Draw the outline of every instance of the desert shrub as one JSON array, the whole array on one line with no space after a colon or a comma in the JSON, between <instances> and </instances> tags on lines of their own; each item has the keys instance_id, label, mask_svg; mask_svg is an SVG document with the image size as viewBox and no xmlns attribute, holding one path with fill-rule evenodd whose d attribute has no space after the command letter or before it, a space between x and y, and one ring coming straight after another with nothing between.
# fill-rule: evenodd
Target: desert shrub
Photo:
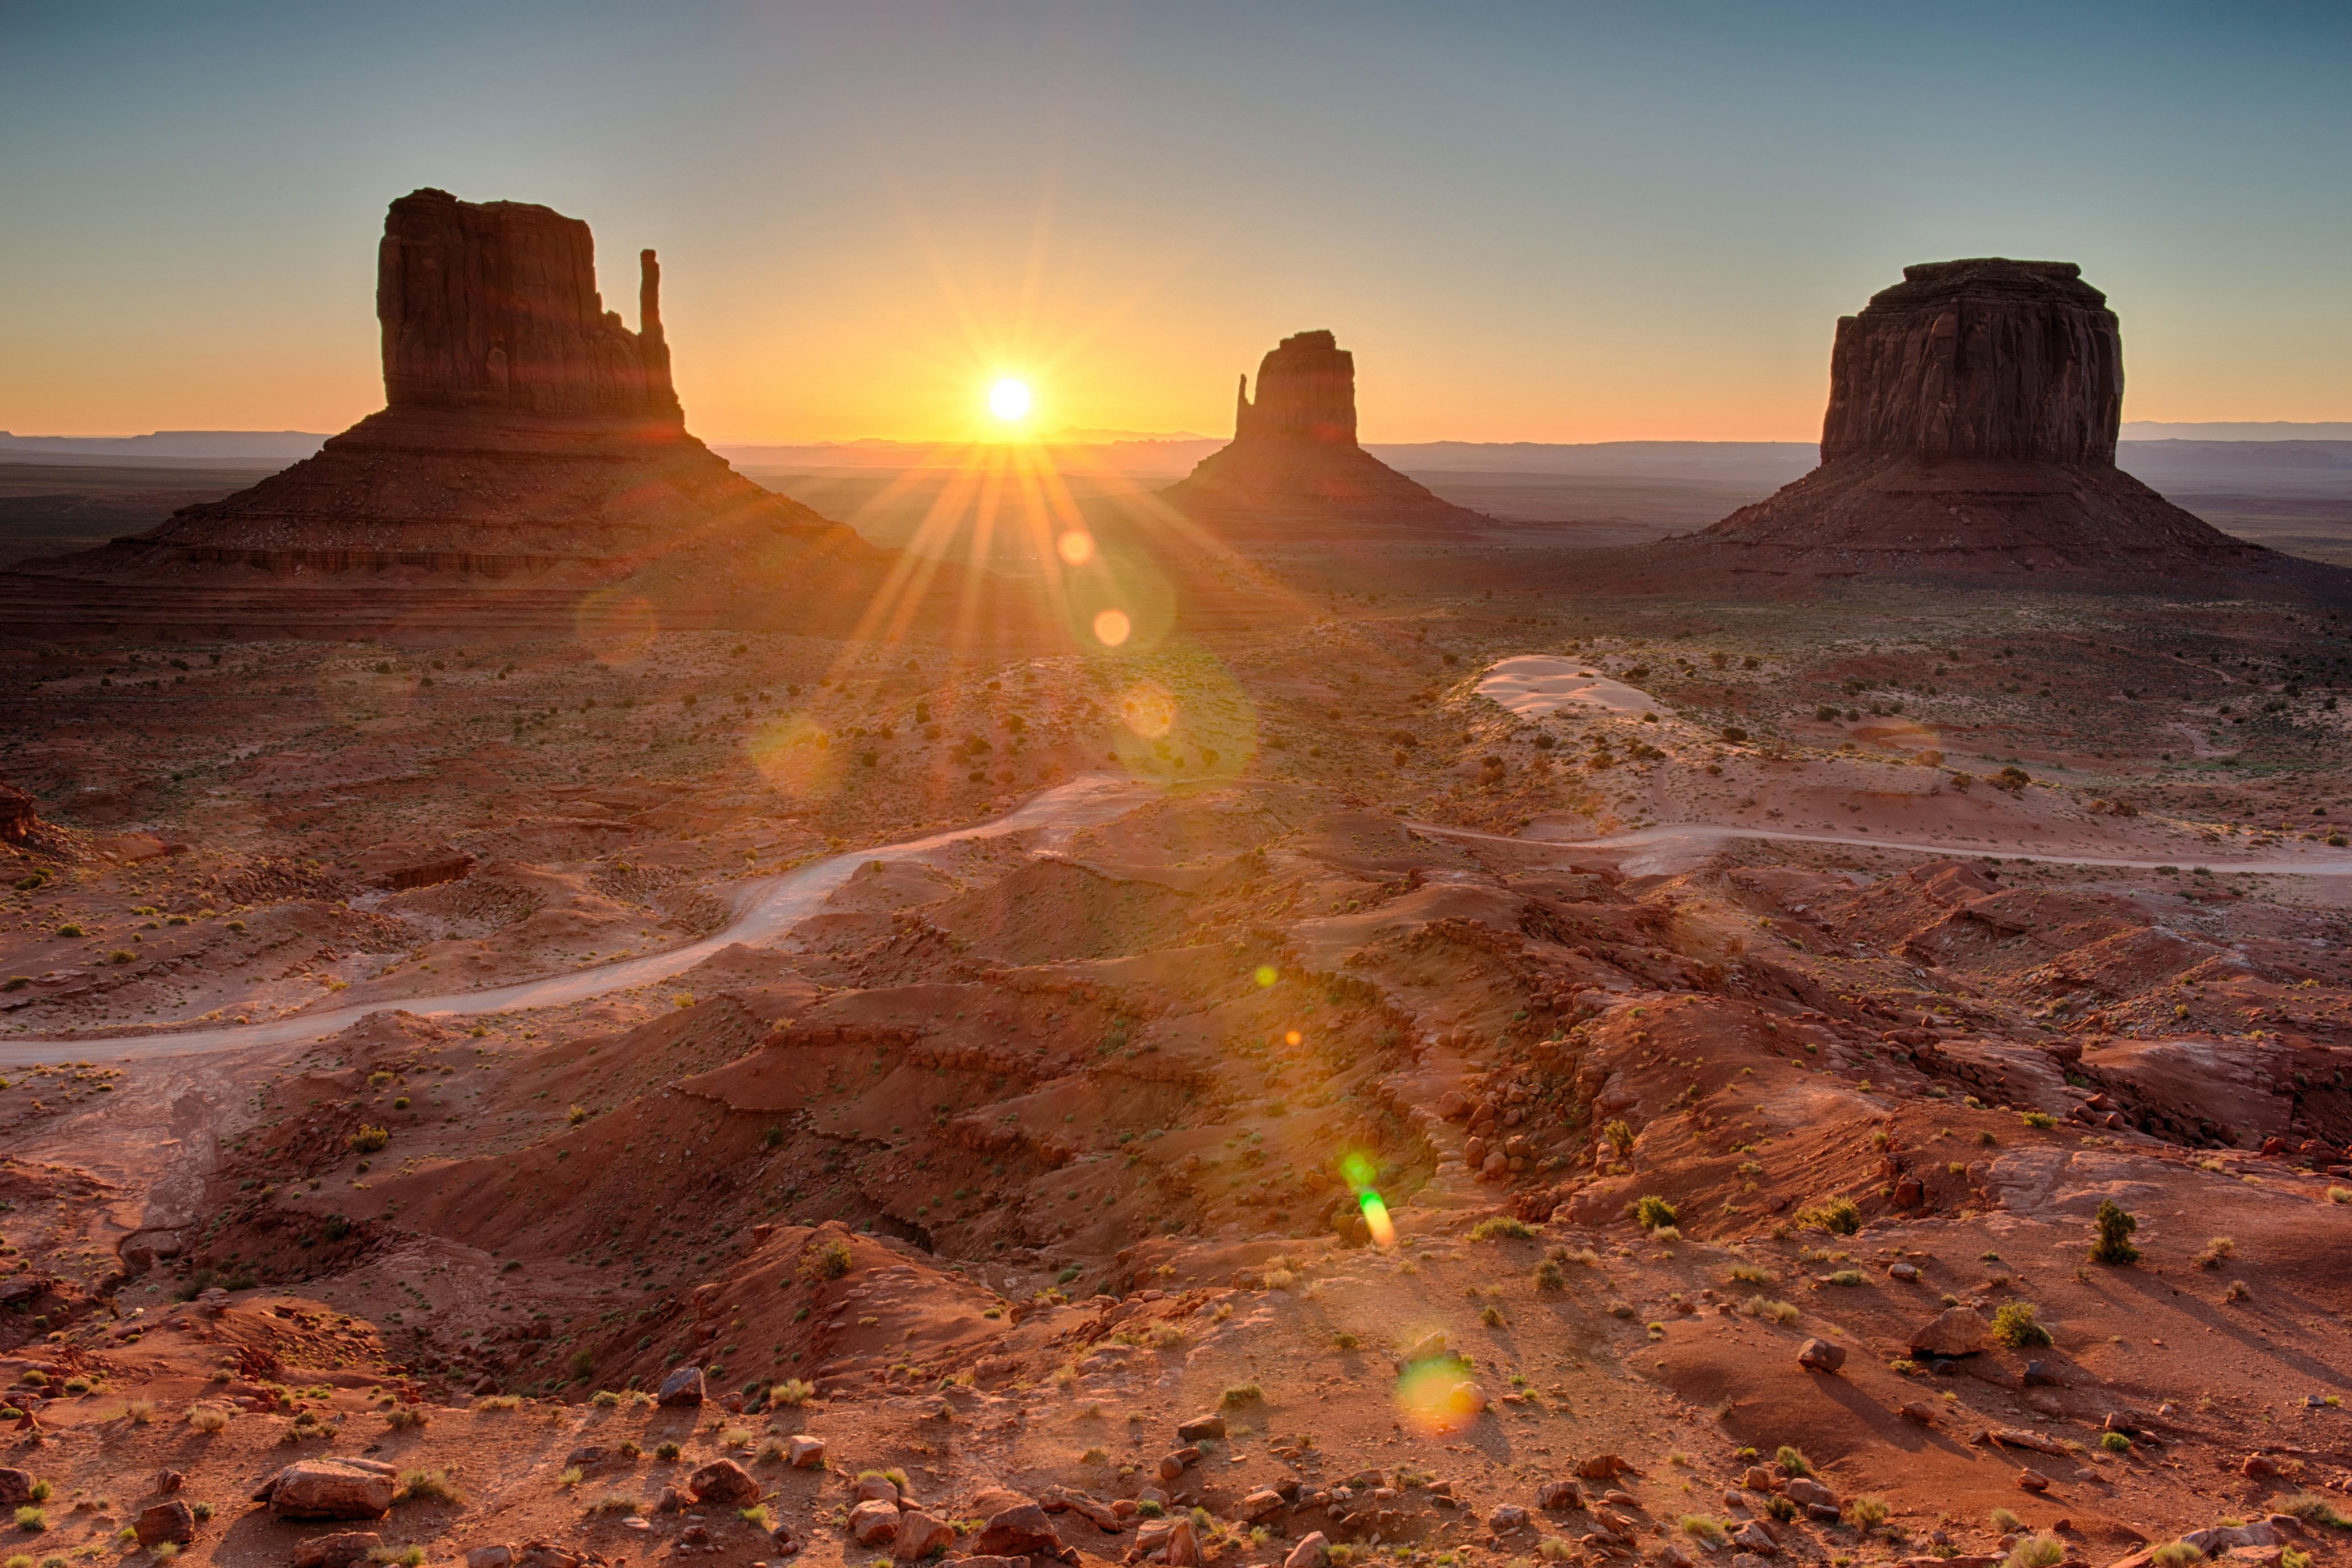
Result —
<instances>
[{"instance_id":1,"label":"desert shrub","mask_svg":"<svg viewBox=\"0 0 2352 1568\"><path fill-rule=\"evenodd\" d=\"M2121 1266L2135 1262L2141 1254L2128 1239L2137 1229L2137 1218L2109 1199L2103 1199L2095 1218L2098 1235L2089 1255L2092 1261Z\"/></svg>"},{"instance_id":2,"label":"desert shrub","mask_svg":"<svg viewBox=\"0 0 2352 1568\"><path fill-rule=\"evenodd\" d=\"M483 1411L511 1411L519 1407L520 1396L509 1395L496 1395L483 1397L476 1403L475 1408Z\"/></svg>"},{"instance_id":3,"label":"desert shrub","mask_svg":"<svg viewBox=\"0 0 2352 1568\"><path fill-rule=\"evenodd\" d=\"M1852 1199L1838 1196L1799 1210L1795 1218L1800 1225L1817 1228L1836 1235L1854 1235L1862 1226L1859 1208Z\"/></svg>"},{"instance_id":4,"label":"desert shrub","mask_svg":"<svg viewBox=\"0 0 2352 1568\"><path fill-rule=\"evenodd\" d=\"M1791 1303L1758 1295L1750 1297L1744 1309L1749 1315L1783 1324L1795 1321L1801 1314L1799 1309Z\"/></svg>"},{"instance_id":5,"label":"desert shrub","mask_svg":"<svg viewBox=\"0 0 2352 1568\"><path fill-rule=\"evenodd\" d=\"M1711 1551L1727 1542L1727 1532L1721 1522L1708 1516L1693 1514L1681 1516L1679 1524L1684 1532L1706 1543Z\"/></svg>"},{"instance_id":6,"label":"desert shrub","mask_svg":"<svg viewBox=\"0 0 2352 1568\"><path fill-rule=\"evenodd\" d=\"M367 1154L380 1151L388 1145L389 1131L382 1126L363 1124L346 1138L347 1146L358 1153Z\"/></svg>"},{"instance_id":7,"label":"desert shrub","mask_svg":"<svg viewBox=\"0 0 2352 1568\"><path fill-rule=\"evenodd\" d=\"M756 1503L739 1510L739 1518L758 1529L764 1530L770 1529L773 1521L770 1508L764 1503Z\"/></svg>"},{"instance_id":8,"label":"desert shrub","mask_svg":"<svg viewBox=\"0 0 2352 1568\"><path fill-rule=\"evenodd\" d=\"M1621 1158L1631 1150L1636 1135L1629 1124L1621 1119L1612 1119L1602 1126L1601 1135Z\"/></svg>"},{"instance_id":9,"label":"desert shrub","mask_svg":"<svg viewBox=\"0 0 2352 1568\"><path fill-rule=\"evenodd\" d=\"M372 1563L400 1568L422 1568L427 1554L420 1544L399 1545L386 1543L369 1549L366 1560Z\"/></svg>"},{"instance_id":10,"label":"desert shrub","mask_svg":"<svg viewBox=\"0 0 2352 1568\"><path fill-rule=\"evenodd\" d=\"M1873 1530L1884 1525L1891 1515L1891 1510L1884 1500L1873 1496L1863 1496L1853 1499L1844 1510L1846 1520L1865 1531Z\"/></svg>"},{"instance_id":11,"label":"desert shrub","mask_svg":"<svg viewBox=\"0 0 2352 1568\"><path fill-rule=\"evenodd\" d=\"M564 1469L558 1476L556 1484L559 1488L567 1490L578 1486L583 1479L583 1471L580 1466L571 1466Z\"/></svg>"},{"instance_id":12,"label":"desert shrub","mask_svg":"<svg viewBox=\"0 0 2352 1568\"><path fill-rule=\"evenodd\" d=\"M1727 1281L1733 1283L1745 1283L1761 1286L1771 1284L1774 1277L1769 1270L1751 1263L1738 1263L1730 1268Z\"/></svg>"},{"instance_id":13,"label":"desert shrub","mask_svg":"<svg viewBox=\"0 0 2352 1568\"><path fill-rule=\"evenodd\" d=\"M2064 1544L2054 1537L2047 1534L2035 1534L2019 1542L2011 1551L2004 1562L2003 1568L2056 1568L2065 1556Z\"/></svg>"},{"instance_id":14,"label":"desert shrub","mask_svg":"<svg viewBox=\"0 0 2352 1568\"><path fill-rule=\"evenodd\" d=\"M2037 1309L2034 1303L2021 1300L2004 1302L1996 1312L1990 1328L1992 1338L2013 1350L2047 1346L2053 1343L2051 1334L2037 1321Z\"/></svg>"},{"instance_id":15,"label":"desert shrub","mask_svg":"<svg viewBox=\"0 0 2352 1568\"><path fill-rule=\"evenodd\" d=\"M1468 1233L1469 1239L1480 1241L1500 1239L1531 1239L1537 1234L1528 1224L1515 1218L1498 1215L1490 1217L1477 1223Z\"/></svg>"},{"instance_id":16,"label":"desert shrub","mask_svg":"<svg viewBox=\"0 0 2352 1568\"><path fill-rule=\"evenodd\" d=\"M2277 1505L2277 1511L2290 1514L2310 1523L2340 1530L2352 1530L2352 1519L2338 1511L2329 1500L2316 1493L2306 1490L2296 1493Z\"/></svg>"},{"instance_id":17,"label":"desert shrub","mask_svg":"<svg viewBox=\"0 0 2352 1568\"><path fill-rule=\"evenodd\" d=\"M2250 1299L2252 1291L2246 1281L2241 1279L2231 1281L2224 1293L2224 1300L2230 1301L2239 1301Z\"/></svg>"},{"instance_id":18,"label":"desert shrub","mask_svg":"<svg viewBox=\"0 0 2352 1568\"><path fill-rule=\"evenodd\" d=\"M431 1419L429 1413L418 1406L397 1406L385 1412L386 1425L393 1428L423 1428Z\"/></svg>"},{"instance_id":19,"label":"desert shrub","mask_svg":"<svg viewBox=\"0 0 2352 1568\"><path fill-rule=\"evenodd\" d=\"M2200 1269L2210 1270L2218 1270L2223 1262L2230 1259L2234 1249L2234 1240L2228 1237L2214 1237L2210 1239L2205 1248L2194 1260Z\"/></svg>"},{"instance_id":20,"label":"desert shrub","mask_svg":"<svg viewBox=\"0 0 2352 1568\"><path fill-rule=\"evenodd\" d=\"M2011 1511L2004 1507L1995 1507L1988 1516L1990 1526L1996 1533L2005 1535L2023 1530L2023 1521Z\"/></svg>"},{"instance_id":21,"label":"desert shrub","mask_svg":"<svg viewBox=\"0 0 2352 1568\"><path fill-rule=\"evenodd\" d=\"M815 1392L814 1384L799 1379L788 1379L771 1386L770 1398L772 1404L796 1407L803 1405Z\"/></svg>"},{"instance_id":22,"label":"desert shrub","mask_svg":"<svg viewBox=\"0 0 2352 1568\"><path fill-rule=\"evenodd\" d=\"M2110 1431L2101 1434L2100 1444L2102 1448L2108 1452L2118 1454L2129 1454L2134 1448L2129 1437L2121 1432Z\"/></svg>"},{"instance_id":23,"label":"desert shrub","mask_svg":"<svg viewBox=\"0 0 2352 1568\"><path fill-rule=\"evenodd\" d=\"M1227 1386L1221 1392L1219 1403L1222 1407L1230 1408L1263 1402L1265 1397L1260 1385L1253 1383Z\"/></svg>"},{"instance_id":24,"label":"desert shrub","mask_svg":"<svg viewBox=\"0 0 2352 1568\"><path fill-rule=\"evenodd\" d=\"M1792 1477L1809 1476L1813 1473L1811 1466L1801 1450L1792 1446L1781 1445L1775 1451L1775 1461L1786 1476Z\"/></svg>"},{"instance_id":25,"label":"desert shrub","mask_svg":"<svg viewBox=\"0 0 2352 1568\"><path fill-rule=\"evenodd\" d=\"M404 1471L401 1474L398 1496L401 1500L436 1502L456 1505L464 1500L448 1470L436 1469L422 1469Z\"/></svg>"},{"instance_id":26,"label":"desert shrub","mask_svg":"<svg viewBox=\"0 0 2352 1568\"><path fill-rule=\"evenodd\" d=\"M600 1498L592 1511L600 1515L635 1515L638 1511L639 1505L636 1500L618 1492L610 1492Z\"/></svg>"},{"instance_id":27,"label":"desert shrub","mask_svg":"<svg viewBox=\"0 0 2352 1568\"><path fill-rule=\"evenodd\" d=\"M656 1446L655 1452L657 1459L664 1461L676 1461L680 1456L680 1448L675 1441L664 1441Z\"/></svg>"},{"instance_id":28,"label":"desert shrub","mask_svg":"<svg viewBox=\"0 0 2352 1568\"><path fill-rule=\"evenodd\" d=\"M1827 1277L1827 1281L1833 1285L1843 1287L1857 1287L1864 1284L1864 1278L1859 1270L1849 1269L1835 1271Z\"/></svg>"},{"instance_id":29,"label":"desert shrub","mask_svg":"<svg viewBox=\"0 0 2352 1568\"><path fill-rule=\"evenodd\" d=\"M2028 1111L2020 1113L2020 1120L2024 1125L2040 1130L2047 1130L2056 1125L2056 1119L2049 1113L2037 1111Z\"/></svg>"},{"instance_id":30,"label":"desert shrub","mask_svg":"<svg viewBox=\"0 0 2352 1568\"><path fill-rule=\"evenodd\" d=\"M223 1430L230 1423L226 1412L212 1406L198 1406L191 1407L186 1416L187 1423L197 1431L209 1434Z\"/></svg>"},{"instance_id":31,"label":"desert shrub","mask_svg":"<svg viewBox=\"0 0 2352 1568\"><path fill-rule=\"evenodd\" d=\"M610 1389L600 1389L592 1396L591 1403L593 1406L600 1408L614 1408L620 1404L620 1395Z\"/></svg>"},{"instance_id":32,"label":"desert shrub","mask_svg":"<svg viewBox=\"0 0 2352 1568\"><path fill-rule=\"evenodd\" d=\"M48 1519L45 1510L37 1506L21 1506L16 1511L15 1519L17 1529L29 1532L40 1532L48 1527Z\"/></svg>"},{"instance_id":33,"label":"desert shrub","mask_svg":"<svg viewBox=\"0 0 2352 1568\"><path fill-rule=\"evenodd\" d=\"M2202 1561L2204 1555L2200 1548L2189 1542L2178 1541L2156 1548L2149 1556L2154 1568L2190 1568Z\"/></svg>"},{"instance_id":34,"label":"desert shrub","mask_svg":"<svg viewBox=\"0 0 2352 1568\"><path fill-rule=\"evenodd\" d=\"M1333 1333L1332 1341L1335 1348L1343 1351L1351 1351L1357 1349L1360 1343L1359 1337L1354 1333L1343 1331Z\"/></svg>"},{"instance_id":35,"label":"desert shrub","mask_svg":"<svg viewBox=\"0 0 2352 1568\"><path fill-rule=\"evenodd\" d=\"M828 1281L841 1278L848 1272L853 1265L852 1252L845 1241L836 1239L821 1247L812 1244L801 1256L798 1272L801 1279L811 1281Z\"/></svg>"},{"instance_id":36,"label":"desert shrub","mask_svg":"<svg viewBox=\"0 0 2352 1568\"><path fill-rule=\"evenodd\" d=\"M1797 1506L1785 1496L1774 1494L1764 1499L1764 1507L1770 1517L1779 1521L1787 1522L1794 1521L1798 1515Z\"/></svg>"},{"instance_id":37,"label":"desert shrub","mask_svg":"<svg viewBox=\"0 0 2352 1568\"><path fill-rule=\"evenodd\" d=\"M1664 1197L1655 1195L1645 1195L1635 1201L1633 1210L1634 1220L1643 1230L1654 1230L1660 1228L1678 1224L1678 1211Z\"/></svg>"},{"instance_id":38,"label":"desert shrub","mask_svg":"<svg viewBox=\"0 0 2352 1568\"><path fill-rule=\"evenodd\" d=\"M1546 1291L1556 1291L1565 1289L1566 1277L1559 1263L1549 1258L1539 1262L1535 1271L1534 1280L1537 1290Z\"/></svg>"}]
</instances>

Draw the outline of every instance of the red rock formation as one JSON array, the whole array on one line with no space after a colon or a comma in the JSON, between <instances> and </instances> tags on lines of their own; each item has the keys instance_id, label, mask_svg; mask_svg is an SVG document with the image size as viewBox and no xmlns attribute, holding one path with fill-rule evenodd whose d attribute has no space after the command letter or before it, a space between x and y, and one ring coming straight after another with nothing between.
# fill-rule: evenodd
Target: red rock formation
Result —
<instances>
[{"instance_id":1,"label":"red rock formation","mask_svg":"<svg viewBox=\"0 0 2352 1568\"><path fill-rule=\"evenodd\" d=\"M616 313L605 312L596 288L593 239L588 225L542 206L508 202L472 204L429 187L393 202L380 246L377 303L388 407L487 409L543 414L603 414L684 425L658 316L658 266L651 249L641 252L640 332L629 332Z\"/></svg>"},{"instance_id":2,"label":"red rock formation","mask_svg":"<svg viewBox=\"0 0 2352 1568\"><path fill-rule=\"evenodd\" d=\"M385 622L446 628L493 600L512 622L569 627L579 591L621 583L659 606L661 624L789 625L841 632L865 617L898 557L740 476L686 430L662 329L655 253L642 251L638 331L602 307L589 226L540 205L467 203L435 189L394 201L378 254L377 298L387 407L327 442L319 454L226 499L184 508L151 532L0 576L0 615L35 635L105 626L177 634L342 635ZM899 573L913 601L884 607L902 627L963 617L978 635L1017 634L1031 612L1007 600L967 614L941 607L988 587L975 575ZM96 599L61 585L77 580L140 588Z\"/></svg>"},{"instance_id":3,"label":"red rock formation","mask_svg":"<svg viewBox=\"0 0 2352 1568\"><path fill-rule=\"evenodd\" d=\"M1237 397L1235 440L1201 462L1191 476L1161 495L1187 514L1228 529L1270 524L1288 532L1336 524L1355 527L1383 524L1460 527L1486 522L1480 514L1454 506L1374 458L1358 444L1353 360L1327 329L1287 337L1260 362L1257 400L1252 402L1244 376Z\"/></svg>"},{"instance_id":4,"label":"red rock formation","mask_svg":"<svg viewBox=\"0 0 2352 1568\"><path fill-rule=\"evenodd\" d=\"M36 798L28 792L11 785L0 782L0 842L21 843L28 841L38 824Z\"/></svg>"},{"instance_id":5,"label":"red rock formation","mask_svg":"<svg viewBox=\"0 0 2352 1568\"><path fill-rule=\"evenodd\" d=\"M2008 580L2053 572L2076 588L2263 576L2323 591L2341 574L2224 535L2115 467L2123 383L2118 319L2073 264L1981 258L1917 266L1837 328L1820 466L1770 497L1695 535L1633 549L1583 552L1560 572L1581 586L1681 594L1803 592L1822 580L1861 577Z\"/></svg>"}]
</instances>

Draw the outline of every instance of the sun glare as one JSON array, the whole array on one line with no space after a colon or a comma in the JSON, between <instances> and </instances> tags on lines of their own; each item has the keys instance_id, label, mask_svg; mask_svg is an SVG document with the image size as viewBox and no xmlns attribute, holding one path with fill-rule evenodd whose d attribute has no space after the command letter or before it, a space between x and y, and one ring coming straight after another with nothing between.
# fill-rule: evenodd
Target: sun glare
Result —
<instances>
[{"instance_id":1,"label":"sun glare","mask_svg":"<svg viewBox=\"0 0 2352 1568\"><path fill-rule=\"evenodd\" d=\"M1019 421L1027 415L1032 405L1031 392L1026 383L1017 379L1006 378L996 382L990 390L988 396L991 411L999 419L1009 423Z\"/></svg>"}]
</instances>

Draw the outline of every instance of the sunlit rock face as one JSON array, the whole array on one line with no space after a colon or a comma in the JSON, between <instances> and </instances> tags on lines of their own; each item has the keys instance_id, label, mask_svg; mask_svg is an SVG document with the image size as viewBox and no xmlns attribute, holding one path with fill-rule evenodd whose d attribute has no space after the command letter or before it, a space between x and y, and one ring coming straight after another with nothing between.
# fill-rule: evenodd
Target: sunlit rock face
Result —
<instances>
[{"instance_id":1,"label":"sunlit rock face","mask_svg":"<svg viewBox=\"0 0 2352 1568\"><path fill-rule=\"evenodd\" d=\"M2082 281L2075 264L1980 258L1906 267L1904 282L1877 294L1859 315L1840 319L1832 356L1832 387L1822 444L1822 462L1872 455L2113 464L2124 393L2120 329L2102 293Z\"/></svg>"},{"instance_id":2,"label":"sunlit rock face","mask_svg":"<svg viewBox=\"0 0 2352 1568\"><path fill-rule=\"evenodd\" d=\"M1333 332L1315 329L1287 337L1261 361L1255 401L1244 376L1237 397L1234 440L1200 464L1185 480L1161 494L1186 514L1227 528L1270 526L1291 531L1337 525L1353 528L1405 525L1457 528L1484 523L1483 515L1452 505L1371 456L1358 444L1353 355L1338 346Z\"/></svg>"}]
</instances>

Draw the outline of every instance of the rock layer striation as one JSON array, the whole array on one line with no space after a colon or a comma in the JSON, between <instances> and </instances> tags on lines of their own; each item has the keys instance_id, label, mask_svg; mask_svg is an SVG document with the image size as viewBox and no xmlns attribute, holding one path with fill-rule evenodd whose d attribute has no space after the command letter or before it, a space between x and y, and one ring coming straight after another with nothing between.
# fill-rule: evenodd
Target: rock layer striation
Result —
<instances>
[{"instance_id":1,"label":"rock layer striation","mask_svg":"<svg viewBox=\"0 0 2352 1568\"><path fill-rule=\"evenodd\" d=\"M1328 330L1312 330L1287 337L1261 361L1255 402L1244 376L1237 395L1234 440L1201 462L1187 478L1161 493L1167 501L1190 516L1228 528L1269 524L1291 532L1335 524L1354 527L1396 524L1467 528L1487 521L1481 514L1453 505L1371 456L1358 444L1353 359Z\"/></svg>"},{"instance_id":2,"label":"rock layer striation","mask_svg":"<svg viewBox=\"0 0 2352 1568\"><path fill-rule=\"evenodd\" d=\"M1837 327L1819 466L1772 496L1698 533L1643 547L1590 552L1570 573L1580 586L1683 594L1809 591L1822 580L1862 577L2011 580L2045 573L2052 587L2131 586L2263 576L2338 593L2352 576L2250 544L2216 529L2115 466L2124 383L2119 321L2074 264L1990 257L1918 265Z\"/></svg>"}]
</instances>

